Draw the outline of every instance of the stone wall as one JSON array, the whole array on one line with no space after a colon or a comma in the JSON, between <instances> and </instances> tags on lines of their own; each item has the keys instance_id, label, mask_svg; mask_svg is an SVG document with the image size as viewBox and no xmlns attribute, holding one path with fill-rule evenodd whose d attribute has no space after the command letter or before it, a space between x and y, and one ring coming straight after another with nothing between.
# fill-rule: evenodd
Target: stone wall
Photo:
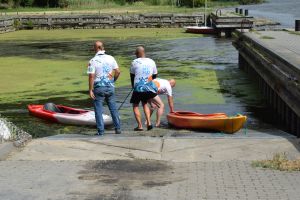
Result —
<instances>
[{"instance_id":1,"label":"stone wall","mask_svg":"<svg viewBox=\"0 0 300 200\"><path fill-rule=\"evenodd\" d=\"M0 33L3 33L13 31L15 30L14 25L14 19L12 18L3 18L1 19L0 20Z\"/></svg>"},{"instance_id":2,"label":"stone wall","mask_svg":"<svg viewBox=\"0 0 300 200\"><path fill-rule=\"evenodd\" d=\"M200 14L195 15L175 14L140 14L138 15L70 15L66 16L58 15L50 15L28 16L14 16L14 19L18 21L17 23L19 29L28 29L35 28L33 29L44 28L52 29L61 28L150 28L173 27L181 27L191 25L195 25L196 21L200 24L203 23L204 15Z\"/></svg>"}]
</instances>

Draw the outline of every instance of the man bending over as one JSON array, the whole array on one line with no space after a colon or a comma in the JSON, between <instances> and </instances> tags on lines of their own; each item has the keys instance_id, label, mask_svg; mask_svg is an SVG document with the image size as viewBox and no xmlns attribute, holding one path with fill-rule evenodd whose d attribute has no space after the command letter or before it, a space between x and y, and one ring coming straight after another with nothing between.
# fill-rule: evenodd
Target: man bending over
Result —
<instances>
[{"instance_id":1,"label":"man bending over","mask_svg":"<svg viewBox=\"0 0 300 200\"><path fill-rule=\"evenodd\" d=\"M177 82L173 79L168 80L159 78L153 80L153 82L157 88L157 94L162 95L167 95L170 112L174 112L174 105L172 93L172 88L175 87L176 83ZM151 116L156 108L157 109L156 114L156 125L154 126L158 127L160 126L161 116L163 115L164 111L164 105L159 96L157 96L147 102L151 105Z\"/></svg>"}]
</instances>

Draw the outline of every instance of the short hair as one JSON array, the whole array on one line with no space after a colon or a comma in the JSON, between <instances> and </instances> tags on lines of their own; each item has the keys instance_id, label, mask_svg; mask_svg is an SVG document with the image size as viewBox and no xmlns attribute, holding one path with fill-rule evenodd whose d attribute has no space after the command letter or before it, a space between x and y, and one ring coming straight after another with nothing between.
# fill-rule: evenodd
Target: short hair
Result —
<instances>
[{"instance_id":1,"label":"short hair","mask_svg":"<svg viewBox=\"0 0 300 200\"><path fill-rule=\"evenodd\" d=\"M104 46L103 42L99 41L96 41L94 44L95 48L99 49L100 50L104 50Z\"/></svg>"},{"instance_id":2,"label":"short hair","mask_svg":"<svg viewBox=\"0 0 300 200\"><path fill-rule=\"evenodd\" d=\"M140 45L138 46L137 47L135 53L137 55L143 52L145 52L145 50L144 46Z\"/></svg>"}]
</instances>

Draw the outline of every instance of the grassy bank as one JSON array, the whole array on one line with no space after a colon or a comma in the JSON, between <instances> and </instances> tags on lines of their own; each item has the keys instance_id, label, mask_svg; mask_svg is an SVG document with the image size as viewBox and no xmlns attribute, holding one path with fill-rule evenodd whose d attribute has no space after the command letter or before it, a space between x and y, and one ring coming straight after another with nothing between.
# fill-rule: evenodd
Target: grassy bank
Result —
<instances>
[{"instance_id":1,"label":"grassy bank","mask_svg":"<svg viewBox=\"0 0 300 200\"><path fill-rule=\"evenodd\" d=\"M147 29L141 28L139 29L135 28L130 29L92 29L88 30L82 29L74 29L58 30L60 29L52 30L25 30L13 32L1 35L0 41L22 41L35 42L40 41L75 40L93 40L101 38L111 38L123 40L133 38L141 38L164 39L180 38L193 37L199 37L199 35L185 33L182 28L151 28Z\"/></svg>"}]
</instances>

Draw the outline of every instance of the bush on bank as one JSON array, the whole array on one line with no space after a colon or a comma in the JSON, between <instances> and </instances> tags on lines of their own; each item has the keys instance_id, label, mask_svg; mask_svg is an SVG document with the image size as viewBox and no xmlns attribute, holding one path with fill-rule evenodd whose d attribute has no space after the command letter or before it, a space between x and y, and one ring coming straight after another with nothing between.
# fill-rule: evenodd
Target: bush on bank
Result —
<instances>
[{"instance_id":1,"label":"bush on bank","mask_svg":"<svg viewBox=\"0 0 300 200\"><path fill-rule=\"evenodd\" d=\"M257 4L265 2L265 0L239 0L239 4L243 5L252 4Z\"/></svg>"},{"instance_id":2,"label":"bush on bank","mask_svg":"<svg viewBox=\"0 0 300 200\"><path fill-rule=\"evenodd\" d=\"M119 5L132 4L138 2L142 2L148 5L175 5L179 7L201 7L205 5L205 0L0 0L0 9L4 9L22 7L41 7L56 8L61 7L59 8L76 7L93 7L93 6L97 7L105 5L115 4ZM207 1L219 2L223 3L224 2L237 2L241 4L249 4L260 3L265 0L209 0Z\"/></svg>"}]
</instances>

